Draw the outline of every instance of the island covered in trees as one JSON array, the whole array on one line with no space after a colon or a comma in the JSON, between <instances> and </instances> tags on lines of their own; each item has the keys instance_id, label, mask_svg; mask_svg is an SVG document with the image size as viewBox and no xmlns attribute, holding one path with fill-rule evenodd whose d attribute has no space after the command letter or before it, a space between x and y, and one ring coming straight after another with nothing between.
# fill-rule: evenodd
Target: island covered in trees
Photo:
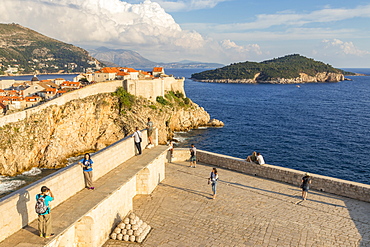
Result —
<instances>
[{"instance_id":1,"label":"island covered in trees","mask_svg":"<svg viewBox=\"0 0 370 247\"><path fill-rule=\"evenodd\" d=\"M293 54L282 57L264 61L259 63L257 62L243 62L231 64L224 67L192 74L191 79L206 82L231 83L276 83L281 84L315 82L336 82L344 80L344 75L349 75L352 73L334 68L330 65L297 54Z\"/></svg>"}]
</instances>

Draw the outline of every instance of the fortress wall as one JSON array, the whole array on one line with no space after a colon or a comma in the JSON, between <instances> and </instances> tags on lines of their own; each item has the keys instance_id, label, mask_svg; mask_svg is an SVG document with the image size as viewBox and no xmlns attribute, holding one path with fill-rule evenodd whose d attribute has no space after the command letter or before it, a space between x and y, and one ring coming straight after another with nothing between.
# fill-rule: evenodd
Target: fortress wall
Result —
<instances>
[{"instance_id":1,"label":"fortress wall","mask_svg":"<svg viewBox=\"0 0 370 247\"><path fill-rule=\"evenodd\" d=\"M165 77L161 78L155 78L154 80L150 79L146 80L124 80L123 85L124 89L130 93L137 96L141 96L150 100L155 101L157 96L164 96L166 92L171 91L177 91L182 92L185 97L184 83L184 79L176 79L173 77Z\"/></svg>"},{"instance_id":2,"label":"fortress wall","mask_svg":"<svg viewBox=\"0 0 370 247\"><path fill-rule=\"evenodd\" d=\"M30 185L16 191L0 199L0 212L6 212L6 217L0 217L0 242L37 218L37 215L34 210L36 194L40 193L41 186L45 185L51 189L55 197L52 206L55 207L84 188L84 181L82 169L76 162ZM122 163L135 155L134 139L129 136L99 151L92 156L94 163L94 167L93 180L96 180L104 175ZM142 130L143 139L142 148L148 144L146 130Z\"/></svg>"},{"instance_id":3,"label":"fortress wall","mask_svg":"<svg viewBox=\"0 0 370 247\"><path fill-rule=\"evenodd\" d=\"M74 245L83 246L91 246L96 247L101 246L105 243L113 229L129 212L133 210L133 199L136 194L150 194L155 188L165 177L165 164L168 151L165 151L140 170L118 189L112 193L109 193L106 198L99 203L77 222L72 225L61 234L55 237L47 246L53 247L60 246L70 246Z\"/></svg>"},{"instance_id":4,"label":"fortress wall","mask_svg":"<svg viewBox=\"0 0 370 247\"><path fill-rule=\"evenodd\" d=\"M72 225L61 234L55 237L47 246L51 247L64 246L86 246L97 247L101 246L105 243L113 229L113 226L116 226L133 208L133 198L136 194L136 184L137 180L135 175L117 190L107 196L102 202L97 205L87 214L80 219L74 224Z\"/></svg>"},{"instance_id":5,"label":"fortress wall","mask_svg":"<svg viewBox=\"0 0 370 247\"><path fill-rule=\"evenodd\" d=\"M301 184L301 179L306 171L302 171L271 165L259 165L247 162L242 159L210 152L199 150L197 150L197 161L240 172L251 175L257 176L291 184L298 186ZM335 178L331 177L314 174L311 174L312 178L312 183L310 187L315 190L322 191L363 201L370 202L370 185ZM175 149L174 155L176 160L186 160L190 157L188 149Z\"/></svg>"},{"instance_id":6,"label":"fortress wall","mask_svg":"<svg viewBox=\"0 0 370 247\"><path fill-rule=\"evenodd\" d=\"M165 90L168 91L174 91L174 92L178 91L182 93L183 93L184 97L186 97L186 94L184 88L184 79L177 79L169 85L172 86L168 89ZM167 83L164 84L168 85Z\"/></svg>"},{"instance_id":7,"label":"fortress wall","mask_svg":"<svg viewBox=\"0 0 370 247\"><path fill-rule=\"evenodd\" d=\"M184 79L176 79L172 77L163 78L152 80L118 80L103 82L92 84L80 89L69 92L59 97L32 108L17 112L4 116L0 116L0 127L1 127L7 124L19 121L31 116L32 114L37 113L52 105L63 105L66 103L75 99L82 99L92 95L95 95L101 93L108 93L115 92L118 87L123 87L125 90L134 95L139 96L155 101L157 96L164 96L166 91L181 91L185 97L184 84Z\"/></svg>"},{"instance_id":8,"label":"fortress wall","mask_svg":"<svg viewBox=\"0 0 370 247\"><path fill-rule=\"evenodd\" d=\"M115 92L117 88L123 86L122 81L108 81L110 82L105 82L92 84L85 87L81 89L72 91L52 100L46 102L41 105L19 112L14 113L4 116L0 117L0 127L4 126L4 125L22 120L30 116L35 113L39 112L44 109L51 105L62 105L72 100L77 99L81 99L93 95L101 93L108 93Z\"/></svg>"},{"instance_id":9,"label":"fortress wall","mask_svg":"<svg viewBox=\"0 0 370 247\"><path fill-rule=\"evenodd\" d=\"M124 86L124 89L130 93L137 96L141 96L150 100L155 101L157 96L164 96L164 85L163 87L164 82L160 79L156 78L158 79L136 80L126 80L123 82Z\"/></svg>"}]
</instances>

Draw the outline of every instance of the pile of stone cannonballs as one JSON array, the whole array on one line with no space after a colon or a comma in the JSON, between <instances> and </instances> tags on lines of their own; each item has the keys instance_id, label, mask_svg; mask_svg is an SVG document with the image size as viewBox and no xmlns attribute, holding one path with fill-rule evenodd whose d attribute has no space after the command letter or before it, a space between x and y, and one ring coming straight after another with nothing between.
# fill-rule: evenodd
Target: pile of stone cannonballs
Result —
<instances>
[{"instance_id":1,"label":"pile of stone cannonballs","mask_svg":"<svg viewBox=\"0 0 370 247\"><path fill-rule=\"evenodd\" d=\"M135 242L142 243L148 234L150 232L151 228L148 224L144 222L137 216L133 213L129 213L127 217L125 217L123 221L117 225L117 226L110 235L111 239L118 240Z\"/></svg>"}]
</instances>

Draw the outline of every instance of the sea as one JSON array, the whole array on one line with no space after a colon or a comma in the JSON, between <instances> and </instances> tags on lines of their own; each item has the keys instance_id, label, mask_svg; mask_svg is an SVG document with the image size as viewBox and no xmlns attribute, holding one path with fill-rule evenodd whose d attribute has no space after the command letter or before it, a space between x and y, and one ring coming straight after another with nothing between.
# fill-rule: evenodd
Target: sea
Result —
<instances>
[{"instance_id":1,"label":"sea","mask_svg":"<svg viewBox=\"0 0 370 247\"><path fill-rule=\"evenodd\" d=\"M192 143L199 149L232 156L244 159L254 151L260 152L264 157L266 163L312 173L363 183L370 184L370 121L370 76L345 76L352 80L335 83L311 83L295 85L265 84L226 84L198 82L189 79L193 73L199 72L206 69L166 69L166 74L172 74L177 77L185 77L185 88L186 96L205 109L211 116L224 122L225 126L221 128L200 128L185 132L177 132L175 136L176 142L175 147L188 148ZM15 177L0 176L0 197L10 193L21 187L39 179L55 171L46 169L34 168L29 171ZM39 75L39 79L63 78L70 81L77 75ZM343 68L348 71L370 75L370 69L363 69ZM16 76L16 80L30 80L33 76ZM2 77L0 79L13 79Z\"/></svg>"},{"instance_id":2,"label":"sea","mask_svg":"<svg viewBox=\"0 0 370 247\"><path fill-rule=\"evenodd\" d=\"M244 159L254 151L260 152L264 157L266 163L312 173L363 183L370 184L370 113L370 76L345 76L352 81L345 81L334 83L311 83L295 85L273 84L226 84L197 82L190 79L191 74L202 70L169 70L165 73L186 77L185 86L186 96L205 109L211 116L224 122L225 126L221 128L203 128L181 133L176 133L177 147L189 147L192 143L199 149L232 156ZM343 68L348 71L370 75L370 69L363 69Z\"/></svg>"}]
</instances>

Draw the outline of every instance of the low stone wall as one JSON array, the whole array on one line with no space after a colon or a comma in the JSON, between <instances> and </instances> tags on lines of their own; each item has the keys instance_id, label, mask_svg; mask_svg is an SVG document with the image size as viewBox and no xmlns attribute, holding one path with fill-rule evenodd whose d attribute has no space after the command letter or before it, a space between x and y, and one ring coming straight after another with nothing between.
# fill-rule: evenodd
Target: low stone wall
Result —
<instances>
[{"instance_id":1,"label":"low stone wall","mask_svg":"<svg viewBox=\"0 0 370 247\"><path fill-rule=\"evenodd\" d=\"M210 152L199 150L197 152L197 160L200 162L248 174L287 183L299 186L301 183L301 179L304 175L305 172L301 171L267 164L263 165L259 165L247 162L242 159ZM311 174L312 178L312 183L310 187L315 190L322 191L359 200L363 201L370 202L370 185L335 178L331 177L314 174ZM175 149L175 160L186 160L190 157L188 149Z\"/></svg>"},{"instance_id":2,"label":"low stone wall","mask_svg":"<svg viewBox=\"0 0 370 247\"><path fill-rule=\"evenodd\" d=\"M6 217L0 217L0 242L37 218L37 215L34 210L36 194L40 193L41 186L45 185L50 188L56 197L52 205L55 207L84 188L84 180L81 167L76 162L32 184L14 192L0 199L0 212L6 212ZM105 148L91 156L94 162L94 174L93 179L97 180L119 165L135 155L135 148L133 138L129 136ZM143 137L142 148L148 144L146 130L142 130ZM136 185L134 188L136 194Z\"/></svg>"}]
</instances>

